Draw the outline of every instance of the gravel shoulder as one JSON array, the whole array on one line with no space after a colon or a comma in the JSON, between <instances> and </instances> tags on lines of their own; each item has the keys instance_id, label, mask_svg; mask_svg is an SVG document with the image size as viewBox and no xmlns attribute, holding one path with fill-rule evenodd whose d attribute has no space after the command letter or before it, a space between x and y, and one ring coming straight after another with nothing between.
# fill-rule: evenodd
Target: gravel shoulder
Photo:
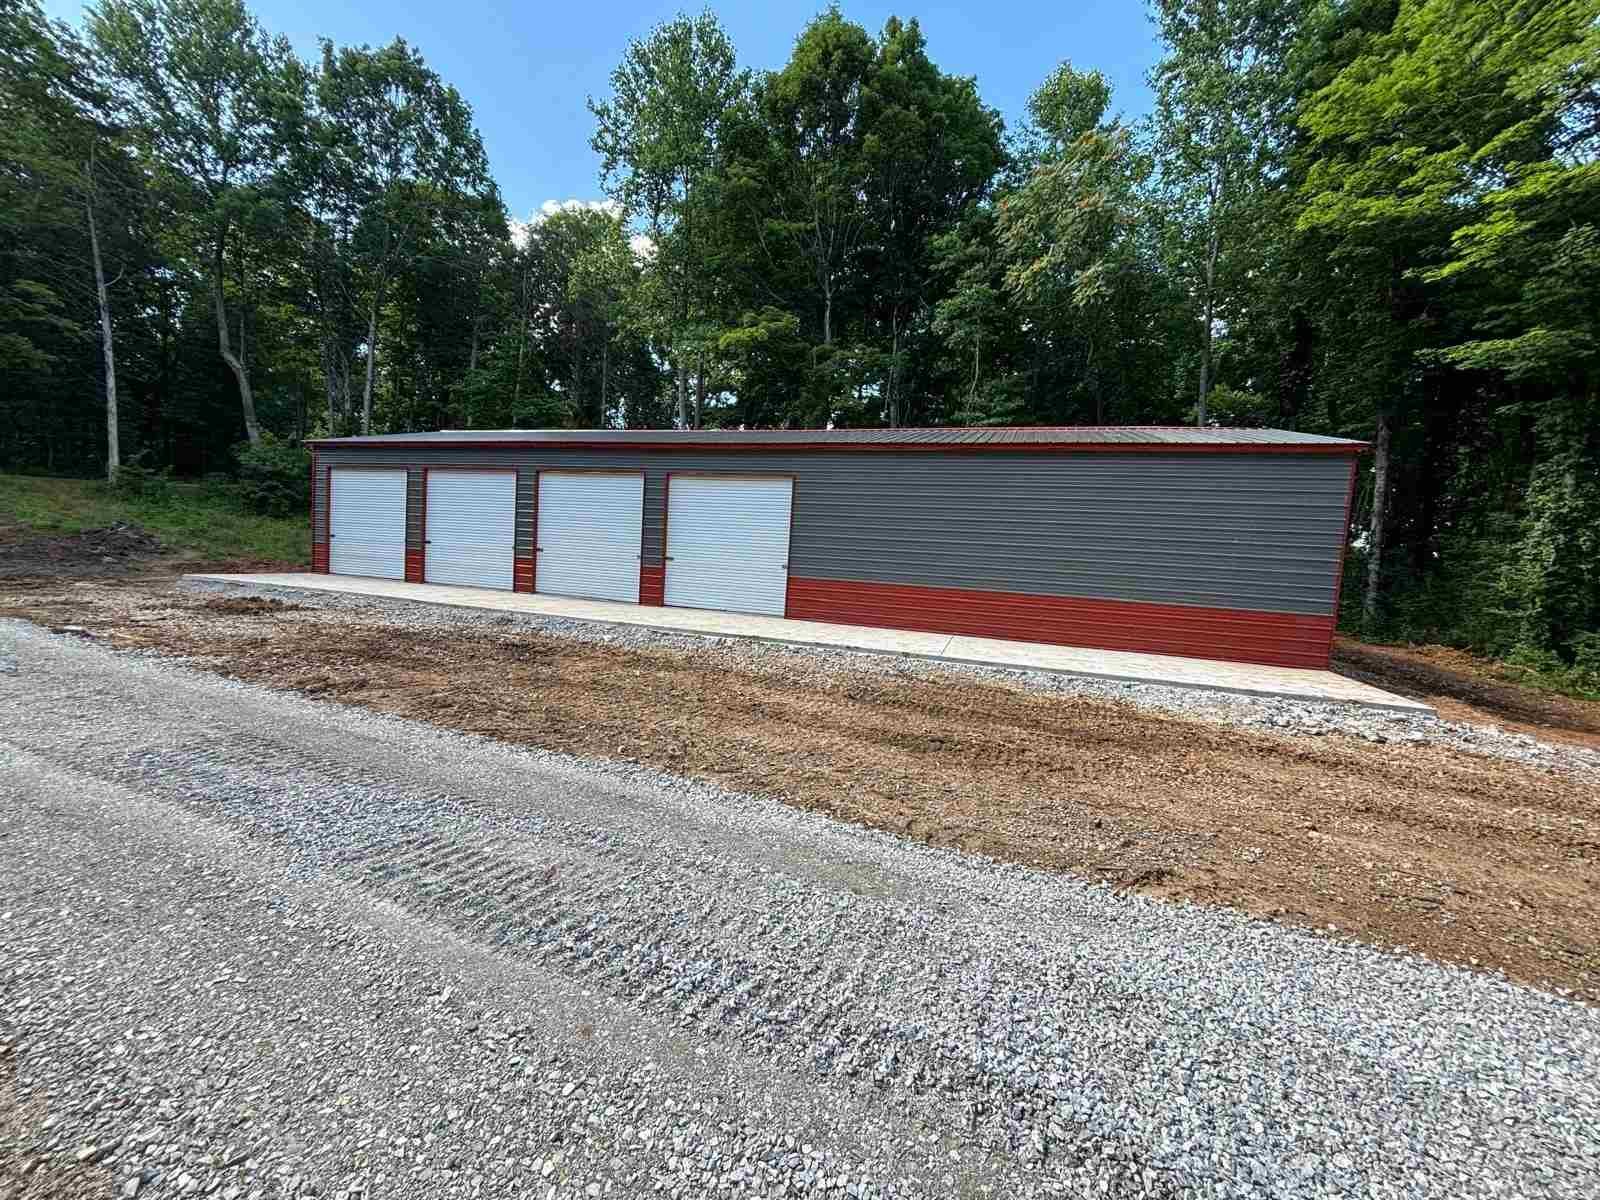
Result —
<instances>
[{"instance_id":1,"label":"gravel shoulder","mask_svg":"<svg viewBox=\"0 0 1600 1200\"><path fill-rule=\"evenodd\" d=\"M1164 903L1061 875L926 846L652 768L528 749L235 682L6 621L12 667L0 684L0 1044L25 1130L0 1132L0 1181L82 1166L139 1195L633 1195L1592 1196L1600 1182L1600 1017L1594 1009L1504 981L1208 908Z\"/></svg>"}]
</instances>

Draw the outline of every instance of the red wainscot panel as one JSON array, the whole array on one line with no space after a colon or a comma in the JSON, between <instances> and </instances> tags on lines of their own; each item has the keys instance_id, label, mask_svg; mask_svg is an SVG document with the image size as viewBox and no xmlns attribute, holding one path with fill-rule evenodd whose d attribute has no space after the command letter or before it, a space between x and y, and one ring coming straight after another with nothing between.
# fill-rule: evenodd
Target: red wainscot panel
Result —
<instances>
[{"instance_id":1,"label":"red wainscot panel","mask_svg":"<svg viewBox=\"0 0 1600 1200\"><path fill-rule=\"evenodd\" d=\"M1333 617L979 590L790 577L786 617L802 619L1117 650L1323 669L1327 668Z\"/></svg>"},{"instance_id":2,"label":"red wainscot panel","mask_svg":"<svg viewBox=\"0 0 1600 1200\"><path fill-rule=\"evenodd\" d=\"M513 591L520 593L531 593L535 592L536 572L536 559L531 556L515 556L513 566Z\"/></svg>"},{"instance_id":3,"label":"red wainscot panel","mask_svg":"<svg viewBox=\"0 0 1600 1200\"><path fill-rule=\"evenodd\" d=\"M664 606L665 568L664 564L653 565L642 564L640 568L640 604L650 606Z\"/></svg>"}]
</instances>

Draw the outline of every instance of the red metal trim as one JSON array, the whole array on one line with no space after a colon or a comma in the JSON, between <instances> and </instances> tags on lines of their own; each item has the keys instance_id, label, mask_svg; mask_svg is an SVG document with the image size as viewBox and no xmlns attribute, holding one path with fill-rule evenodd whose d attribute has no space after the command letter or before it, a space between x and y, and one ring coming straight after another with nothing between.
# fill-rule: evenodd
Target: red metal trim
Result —
<instances>
[{"instance_id":1,"label":"red metal trim","mask_svg":"<svg viewBox=\"0 0 1600 1200\"><path fill-rule=\"evenodd\" d=\"M1343 577L1351 533L1350 522L1357 477L1359 459L1353 455L1350 464L1350 473L1344 517L1336 550L1336 571L1333 598L1333 621L1328 630L1328 655L1331 662L1332 644L1341 610Z\"/></svg>"},{"instance_id":2,"label":"red metal trim","mask_svg":"<svg viewBox=\"0 0 1600 1200\"><path fill-rule=\"evenodd\" d=\"M647 606L664 606L665 572L665 563L661 564L641 564L639 604Z\"/></svg>"},{"instance_id":3,"label":"red metal trim","mask_svg":"<svg viewBox=\"0 0 1600 1200\"><path fill-rule=\"evenodd\" d=\"M1334 617L1181 605L894 584L789 577L786 616L792 618L1172 655L1325 669Z\"/></svg>"},{"instance_id":4,"label":"red metal trim","mask_svg":"<svg viewBox=\"0 0 1600 1200\"><path fill-rule=\"evenodd\" d=\"M526 556L514 557L513 572L513 591L530 594L536 592L537 563L538 479L539 474L536 469L530 471L532 487L533 528L530 532L530 551ZM520 498L520 479L522 468L518 468L516 486ZM515 534L513 542L515 552Z\"/></svg>"},{"instance_id":5,"label":"red metal trim","mask_svg":"<svg viewBox=\"0 0 1600 1200\"><path fill-rule=\"evenodd\" d=\"M575 449L660 452L705 451L759 453L824 452L989 453L1276 454L1329 456L1356 455L1367 448L1367 443L1318 444L1222 443L1103 443L1099 442L1015 443L844 443L816 442L770 443L731 443L718 441L644 442L634 443L573 439L554 441L476 440L413 441L400 443L345 441L322 441L317 444L354 449L374 448L564 450ZM564 471L582 468L558 468Z\"/></svg>"}]
</instances>

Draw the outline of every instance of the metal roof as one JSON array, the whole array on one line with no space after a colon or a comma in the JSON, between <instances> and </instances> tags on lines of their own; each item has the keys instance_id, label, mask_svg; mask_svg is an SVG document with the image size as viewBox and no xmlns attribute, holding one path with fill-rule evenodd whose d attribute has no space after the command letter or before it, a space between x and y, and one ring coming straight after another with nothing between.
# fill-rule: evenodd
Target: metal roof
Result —
<instances>
[{"instance_id":1,"label":"metal roof","mask_svg":"<svg viewBox=\"0 0 1600 1200\"><path fill-rule=\"evenodd\" d=\"M692 430L607 429L455 430L310 440L310 445L327 447L438 446L517 446L561 448L635 447L656 449L693 448L699 449L782 448L794 449L937 448L1169 449L1346 453L1358 452L1367 442L1277 429L1176 426L1037 426L822 429Z\"/></svg>"}]
</instances>

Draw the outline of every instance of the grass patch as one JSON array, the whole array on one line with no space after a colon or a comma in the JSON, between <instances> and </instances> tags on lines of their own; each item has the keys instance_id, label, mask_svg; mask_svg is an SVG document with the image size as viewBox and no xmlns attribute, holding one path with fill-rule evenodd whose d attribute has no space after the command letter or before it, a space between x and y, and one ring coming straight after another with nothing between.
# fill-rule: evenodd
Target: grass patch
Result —
<instances>
[{"instance_id":1,"label":"grass patch","mask_svg":"<svg viewBox=\"0 0 1600 1200\"><path fill-rule=\"evenodd\" d=\"M307 517L266 517L245 511L226 487L168 485L143 496L125 496L114 491L101 481L0 475L0 535L11 541L32 535L71 534L123 522L140 525L174 550L210 559L269 559L301 564L309 562L309 533Z\"/></svg>"}]
</instances>

